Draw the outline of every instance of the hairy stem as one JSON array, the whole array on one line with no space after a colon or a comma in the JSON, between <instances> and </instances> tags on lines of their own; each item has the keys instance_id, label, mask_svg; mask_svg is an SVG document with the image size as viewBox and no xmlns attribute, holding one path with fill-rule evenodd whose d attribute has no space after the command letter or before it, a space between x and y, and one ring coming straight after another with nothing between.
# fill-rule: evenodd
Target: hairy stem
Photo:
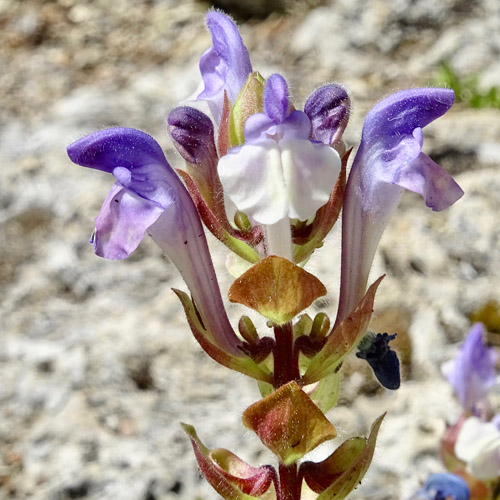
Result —
<instances>
[{"instance_id":1,"label":"hairy stem","mask_svg":"<svg viewBox=\"0 0 500 500\"><path fill-rule=\"evenodd\" d=\"M292 325L290 322L283 325L274 327L275 339L276 343L273 351L274 359L274 386L276 389L285 384L294 380L298 380L300 376L297 359L294 355L294 343Z\"/></svg>"},{"instance_id":2,"label":"hairy stem","mask_svg":"<svg viewBox=\"0 0 500 500\"><path fill-rule=\"evenodd\" d=\"M277 500L300 500L301 492L301 486L298 475L298 469L297 464L292 464L288 466L280 463L279 468L279 489L277 493Z\"/></svg>"}]
</instances>

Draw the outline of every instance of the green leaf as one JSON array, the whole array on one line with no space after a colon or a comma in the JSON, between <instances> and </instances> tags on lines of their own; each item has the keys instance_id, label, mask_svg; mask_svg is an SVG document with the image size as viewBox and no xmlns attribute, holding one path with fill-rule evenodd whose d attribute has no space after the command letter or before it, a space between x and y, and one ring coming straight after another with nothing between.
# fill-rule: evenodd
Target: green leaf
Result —
<instances>
[{"instance_id":1,"label":"green leaf","mask_svg":"<svg viewBox=\"0 0 500 500\"><path fill-rule=\"evenodd\" d=\"M376 420L372 426L370 434L362 450L357 455L356 459L351 461L349 465L334 482L319 495L317 500L344 500L350 492L357 487L363 478L372 460L374 452L379 429L385 414L384 414ZM343 453L346 459L345 463L350 461L350 456L355 455L359 445L358 437L353 439L357 440L346 446L348 453Z\"/></svg>"},{"instance_id":2,"label":"green leaf","mask_svg":"<svg viewBox=\"0 0 500 500\"><path fill-rule=\"evenodd\" d=\"M313 400L323 413L327 412L337 404L340 392L340 371L332 372L332 373L320 381L311 393L309 393L310 398Z\"/></svg>"}]
</instances>

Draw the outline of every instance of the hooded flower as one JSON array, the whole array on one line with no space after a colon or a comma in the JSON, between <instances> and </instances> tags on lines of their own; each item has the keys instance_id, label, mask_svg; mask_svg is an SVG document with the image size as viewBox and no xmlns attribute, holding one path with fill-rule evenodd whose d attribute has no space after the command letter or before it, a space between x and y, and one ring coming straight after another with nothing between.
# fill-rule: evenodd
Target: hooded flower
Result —
<instances>
[{"instance_id":1,"label":"hooded flower","mask_svg":"<svg viewBox=\"0 0 500 500\"><path fill-rule=\"evenodd\" d=\"M462 406L466 412L473 410L475 405L486 397L488 391L496 381L496 373L495 368L498 357L496 350L488 347L483 343L484 327L481 323L477 323L471 328L453 363L444 368L448 380L452 386Z\"/></svg>"},{"instance_id":2,"label":"hooded flower","mask_svg":"<svg viewBox=\"0 0 500 500\"><path fill-rule=\"evenodd\" d=\"M251 64L248 52L244 45L235 23L225 14L214 10L208 12L206 16L206 24L212 36L213 46L202 55L199 66L204 86L203 91L197 96L197 100L204 100L208 102L210 110L217 123L220 121L223 105L225 90L230 100L233 103L252 70Z\"/></svg>"},{"instance_id":3,"label":"hooded flower","mask_svg":"<svg viewBox=\"0 0 500 500\"><path fill-rule=\"evenodd\" d=\"M238 347L240 343L228 321L202 226L196 209L186 189L168 163L160 146L152 137L138 130L126 128L113 128L103 130L82 138L68 147L68 154L73 163L113 174L117 180L107 197L96 220L96 227L91 241L98 255L110 259L123 259L136 249L147 231L158 245L163 249L182 275L191 292L195 303L211 336L211 342L226 352L237 355L242 355Z\"/></svg>"},{"instance_id":4,"label":"hooded flower","mask_svg":"<svg viewBox=\"0 0 500 500\"><path fill-rule=\"evenodd\" d=\"M397 92L378 103L368 114L364 123L362 139L349 176L343 207L341 288L337 322L345 318L363 296L376 248L383 232L405 189L416 192L422 196L426 205L436 211L445 210L462 196L463 192L450 175L422 152L423 138L422 128L445 113L453 105L454 95L452 90L437 88L421 88Z\"/></svg>"}]
</instances>

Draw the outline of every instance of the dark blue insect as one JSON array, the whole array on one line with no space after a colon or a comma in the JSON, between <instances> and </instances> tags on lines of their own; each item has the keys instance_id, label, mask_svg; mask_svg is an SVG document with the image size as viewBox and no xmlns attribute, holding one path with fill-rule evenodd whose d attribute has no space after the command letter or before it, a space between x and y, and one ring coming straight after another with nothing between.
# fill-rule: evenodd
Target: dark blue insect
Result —
<instances>
[{"instance_id":1,"label":"dark blue insect","mask_svg":"<svg viewBox=\"0 0 500 500\"><path fill-rule=\"evenodd\" d=\"M397 334L389 335L386 333L381 333L375 334L369 331L359 344L356 356L367 361L371 367L378 381L387 389L395 390L400 387L400 367L399 360L395 352L389 346L389 342L395 338Z\"/></svg>"}]
</instances>

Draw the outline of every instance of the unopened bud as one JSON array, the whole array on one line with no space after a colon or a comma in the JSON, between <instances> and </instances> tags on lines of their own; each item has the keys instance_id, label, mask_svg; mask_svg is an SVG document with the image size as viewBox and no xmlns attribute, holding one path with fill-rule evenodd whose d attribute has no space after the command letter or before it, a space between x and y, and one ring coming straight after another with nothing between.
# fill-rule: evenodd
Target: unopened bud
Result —
<instances>
[{"instance_id":1,"label":"unopened bud","mask_svg":"<svg viewBox=\"0 0 500 500\"><path fill-rule=\"evenodd\" d=\"M320 312L314 318L311 330L310 337L315 339L324 338L328 333L330 329L330 320L328 316L324 313Z\"/></svg>"},{"instance_id":2,"label":"unopened bud","mask_svg":"<svg viewBox=\"0 0 500 500\"><path fill-rule=\"evenodd\" d=\"M241 335L244 339L251 344L259 342L259 337L255 327L251 319L247 316L242 316L239 321L238 328Z\"/></svg>"}]
</instances>

